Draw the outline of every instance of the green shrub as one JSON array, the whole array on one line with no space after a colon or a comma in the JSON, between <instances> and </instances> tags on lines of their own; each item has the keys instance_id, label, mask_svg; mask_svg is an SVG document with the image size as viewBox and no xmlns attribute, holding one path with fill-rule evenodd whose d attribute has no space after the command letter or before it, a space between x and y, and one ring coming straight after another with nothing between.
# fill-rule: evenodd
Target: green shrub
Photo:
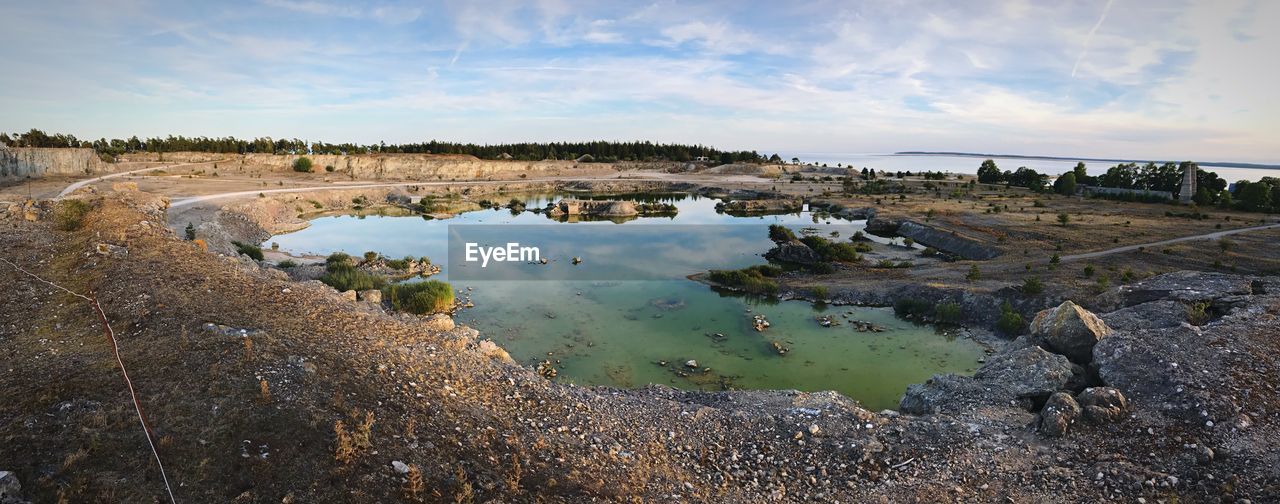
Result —
<instances>
[{"instance_id":1,"label":"green shrub","mask_svg":"<svg viewBox=\"0 0 1280 504\"><path fill-rule=\"evenodd\" d=\"M784 226L776 224L771 224L769 227L769 239L776 243L782 243L792 241L796 239L795 234L789 229Z\"/></svg>"},{"instance_id":2,"label":"green shrub","mask_svg":"<svg viewBox=\"0 0 1280 504\"><path fill-rule=\"evenodd\" d=\"M976 264L972 264L970 269L966 276L966 280L972 282L977 280L981 278L981 272Z\"/></svg>"},{"instance_id":3,"label":"green shrub","mask_svg":"<svg viewBox=\"0 0 1280 504\"><path fill-rule=\"evenodd\" d=\"M320 281L340 291L354 290L359 291L375 289L381 289L386 283L382 277L357 270L349 263L329 263L326 269L326 273L320 277Z\"/></svg>"},{"instance_id":4,"label":"green shrub","mask_svg":"<svg viewBox=\"0 0 1280 504\"><path fill-rule=\"evenodd\" d=\"M927 257L934 257L938 255L938 250L933 247L927 247L921 251L921 255Z\"/></svg>"},{"instance_id":5,"label":"green shrub","mask_svg":"<svg viewBox=\"0 0 1280 504\"><path fill-rule=\"evenodd\" d=\"M1092 277L1095 271L1094 267L1091 265L1086 265L1084 269L1083 268L1083 273L1086 278L1091 277Z\"/></svg>"},{"instance_id":6,"label":"green shrub","mask_svg":"<svg viewBox=\"0 0 1280 504\"><path fill-rule=\"evenodd\" d=\"M824 286L814 286L811 290L814 297L819 300L824 300L829 298L829 290Z\"/></svg>"},{"instance_id":7,"label":"green shrub","mask_svg":"<svg viewBox=\"0 0 1280 504\"><path fill-rule=\"evenodd\" d=\"M834 272L835 268L833 264L828 262L819 262L808 266L809 271L816 274L829 274Z\"/></svg>"},{"instance_id":8,"label":"green shrub","mask_svg":"<svg viewBox=\"0 0 1280 504\"><path fill-rule=\"evenodd\" d=\"M779 287L771 278L781 273L781 268L771 265L762 265L736 270L711 270L707 276L713 282L730 287L734 287L753 294L776 295Z\"/></svg>"},{"instance_id":9,"label":"green shrub","mask_svg":"<svg viewBox=\"0 0 1280 504\"><path fill-rule=\"evenodd\" d=\"M938 321L950 323L955 323L960 321L962 317L962 310L960 305L955 302L944 302L938 304L935 308L935 317Z\"/></svg>"},{"instance_id":10,"label":"green shrub","mask_svg":"<svg viewBox=\"0 0 1280 504\"><path fill-rule=\"evenodd\" d=\"M313 162L307 157L303 156L294 160L292 164L292 168L295 172L310 173L313 171Z\"/></svg>"},{"instance_id":11,"label":"green shrub","mask_svg":"<svg viewBox=\"0 0 1280 504\"><path fill-rule=\"evenodd\" d=\"M450 284L435 280L430 281L395 284L390 285L383 289L385 297L389 299L394 309L421 315L426 314L447 312L453 307L455 299L454 293Z\"/></svg>"},{"instance_id":12,"label":"green shrub","mask_svg":"<svg viewBox=\"0 0 1280 504\"><path fill-rule=\"evenodd\" d=\"M824 261L847 262L853 262L861 260L861 255L858 253L857 246L851 243L839 242L833 242L821 236L807 236L800 239L800 241L808 246L821 256Z\"/></svg>"},{"instance_id":13,"label":"green shrub","mask_svg":"<svg viewBox=\"0 0 1280 504\"><path fill-rule=\"evenodd\" d=\"M385 260L386 266L392 269L403 271L408 269L409 265L414 259L407 255L404 259L391 259Z\"/></svg>"},{"instance_id":14,"label":"green shrub","mask_svg":"<svg viewBox=\"0 0 1280 504\"><path fill-rule=\"evenodd\" d=\"M261 262L264 258L262 250L259 246L233 241L231 242L236 248L239 254L248 256L253 259Z\"/></svg>"},{"instance_id":15,"label":"green shrub","mask_svg":"<svg viewBox=\"0 0 1280 504\"><path fill-rule=\"evenodd\" d=\"M372 251L366 251L363 255L363 262L370 263L376 261L379 257L379 253Z\"/></svg>"},{"instance_id":16,"label":"green shrub","mask_svg":"<svg viewBox=\"0 0 1280 504\"><path fill-rule=\"evenodd\" d=\"M196 232L195 228L193 224L189 222L185 229L185 235L187 240L194 240L196 237Z\"/></svg>"},{"instance_id":17,"label":"green shrub","mask_svg":"<svg viewBox=\"0 0 1280 504\"><path fill-rule=\"evenodd\" d=\"M81 200L63 200L56 205L53 214L55 226L59 229L65 231L73 231L79 229L83 222L84 217L88 214L91 208L87 203Z\"/></svg>"},{"instance_id":18,"label":"green shrub","mask_svg":"<svg viewBox=\"0 0 1280 504\"><path fill-rule=\"evenodd\" d=\"M911 298L903 298L895 301L894 306L895 314L901 317L916 316L928 314L932 306L929 302L921 299Z\"/></svg>"},{"instance_id":19,"label":"green shrub","mask_svg":"<svg viewBox=\"0 0 1280 504\"><path fill-rule=\"evenodd\" d=\"M335 171L335 167L332 165L326 165L325 167L325 171L331 173Z\"/></svg>"},{"instance_id":20,"label":"green shrub","mask_svg":"<svg viewBox=\"0 0 1280 504\"><path fill-rule=\"evenodd\" d=\"M1043 283L1037 278L1026 278L1022 287L1023 294L1030 296L1036 296L1042 293L1044 289Z\"/></svg>"},{"instance_id":21,"label":"green shrub","mask_svg":"<svg viewBox=\"0 0 1280 504\"><path fill-rule=\"evenodd\" d=\"M327 267L330 267L336 264L342 264L351 265L353 261L350 255L342 252L335 252L327 257L325 262Z\"/></svg>"},{"instance_id":22,"label":"green shrub","mask_svg":"<svg viewBox=\"0 0 1280 504\"><path fill-rule=\"evenodd\" d=\"M1211 304L1207 302L1197 302L1186 305L1187 315L1187 320L1191 325L1200 326L1208 323L1211 317L1209 310Z\"/></svg>"},{"instance_id":23,"label":"green shrub","mask_svg":"<svg viewBox=\"0 0 1280 504\"><path fill-rule=\"evenodd\" d=\"M1025 327L1025 323L1021 314L1017 313L1007 301L1001 307L1001 315L996 324L996 329L1007 335L1012 336L1020 334Z\"/></svg>"},{"instance_id":24,"label":"green shrub","mask_svg":"<svg viewBox=\"0 0 1280 504\"><path fill-rule=\"evenodd\" d=\"M298 263L290 259L286 259L277 263L277 267L283 269L287 269L292 268L298 266Z\"/></svg>"}]
</instances>

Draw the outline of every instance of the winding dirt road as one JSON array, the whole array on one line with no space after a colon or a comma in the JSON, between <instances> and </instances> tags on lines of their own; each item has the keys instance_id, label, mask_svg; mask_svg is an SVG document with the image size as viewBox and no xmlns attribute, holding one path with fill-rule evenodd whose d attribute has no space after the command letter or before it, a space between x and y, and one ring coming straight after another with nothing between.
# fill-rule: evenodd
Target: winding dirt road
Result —
<instances>
[{"instance_id":1,"label":"winding dirt road","mask_svg":"<svg viewBox=\"0 0 1280 504\"><path fill-rule=\"evenodd\" d=\"M1059 257L1063 261L1067 261L1093 258L1137 250L1141 248L1156 247L1180 242L1200 240L1212 240L1235 234L1275 228L1280 228L1280 223L1219 231L1210 233L1176 238L1142 244L1128 245L1100 251L1069 255Z\"/></svg>"},{"instance_id":2,"label":"winding dirt road","mask_svg":"<svg viewBox=\"0 0 1280 504\"><path fill-rule=\"evenodd\" d=\"M199 162L165 165L139 169L105 175L75 182L69 185L57 194L56 199L60 199L73 192L85 186L104 180L134 174L158 170L162 169L175 168L218 162L219 161L209 161L207 162Z\"/></svg>"}]
</instances>

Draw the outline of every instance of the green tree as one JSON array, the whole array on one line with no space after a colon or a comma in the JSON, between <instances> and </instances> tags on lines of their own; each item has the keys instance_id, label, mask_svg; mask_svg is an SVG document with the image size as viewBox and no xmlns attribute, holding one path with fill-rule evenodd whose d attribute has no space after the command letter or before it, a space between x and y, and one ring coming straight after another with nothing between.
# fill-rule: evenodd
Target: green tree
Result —
<instances>
[{"instance_id":1,"label":"green tree","mask_svg":"<svg viewBox=\"0 0 1280 504\"><path fill-rule=\"evenodd\" d=\"M976 264L972 264L970 269L966 276L966 280L972 282L981 279L981 272Z\"/></svg>"},{"instance_id":2,"label":"green tree","mask_svg":"<svg viewBox=\"0 0 1280 504\"><path fill-rule=\"evenodd\" d=\"M1067 226L1070 221L1070 216L1066 213L1058 213L1057 219L1063 227Z\"/></svg>"},{"instance_id":3,"label":"green tree","mask_svg":"<svg viewBox=\"0 0 1280 504\"><path fill-rule=\"evenodd\" d=\"M1213 203L1213 196L1207 187L1199 187L1193 197L1193 201L1199 206L1206 206Z\"/></svg>"},{"instance_id":4,"label":"green tree","mask_svg":"<svg viewBox=\"0 0 1280 504\"><path fill-rule=\"evenodd\" d=\"M994 161L990 159L987 159L982 162L977 172L978 182L992 184L1001 182L1003 177L1001 172Z\"/></svg>"},{"instance_id":5,"label":"green tree","mask_svg":"<svg viewBox=\"0 0 1280 504\"><path fill-rule=\"evenodd\" d=\"M1054 182L1054 189L1056 193L1064 195L1071 195L1075 194L1077 183L1076 177L1074 173L1069 172L1062 175Z\"/></svg>"}]
</instances>

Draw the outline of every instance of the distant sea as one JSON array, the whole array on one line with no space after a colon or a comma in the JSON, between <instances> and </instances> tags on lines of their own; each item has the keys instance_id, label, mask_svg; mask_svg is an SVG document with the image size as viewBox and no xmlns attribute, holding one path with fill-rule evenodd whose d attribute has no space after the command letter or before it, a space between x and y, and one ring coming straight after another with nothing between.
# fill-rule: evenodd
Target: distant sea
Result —
<instances>
[{"instance_id":1,"label":"distant sea","mask_svg":"<svg viewBox=\"0 0 1280 504\"><path fill-rule=\"evenodd\" d=\"M1128 160L1000 155L992 155L961 153L927 153L911 152L885 154L863 153L800 153L780 154L788 163L794 156L806 163L852 166L858 169L865 167L891 172L902 171L939 171L955 173L975 174L984 159L992 159L1001 170L1014 170L1024 166L1042 173L1058 175L1072 170L1078 162L1085 162L1089 175L1101 175L1110 167ZM1265 176L1280 177L1280 166L1266 165L1240 166L1245 163L1197 162L1200 168L1215 172L1223 179L1232 182L1244 180L1255 181ZM1143 164L1145 160L1131 160Z\"/></svg>"}]
</instances>

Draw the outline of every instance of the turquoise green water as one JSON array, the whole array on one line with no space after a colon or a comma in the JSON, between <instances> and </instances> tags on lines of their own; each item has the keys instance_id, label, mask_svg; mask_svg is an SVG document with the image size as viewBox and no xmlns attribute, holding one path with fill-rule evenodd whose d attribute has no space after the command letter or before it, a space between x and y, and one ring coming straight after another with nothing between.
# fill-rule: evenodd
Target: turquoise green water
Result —
<instances>
[{"instance_id":1,"label":"turquoise green water","mask_svg":"<svg viewBox=\"0 0 1280 504\"><path fill-rule=\"evenodd\" d=\"M863 224L819 218L810 213L742 218L715 213L715 199L688 198L671 201L681 209L676 217L642 218L619 224L611 222L559 223L564 226L628 226L650 224L740 224L760 227L759 237L719 248L698 244L672 244L698 251L699 264L675 263L670 281L453 281L454 287L476 305L455 315L459 322L470 325L508 350L516 360L531 366L548 359L557 368L557 381L636 388L653 382L689 389L760 389L837 390L873 409L894 408L906 386L941 372L971 373L984 349L953 330L919 325L896 318L889 308L815 306L803 301L772 301L722 294L682 276L712 268L740 267L764 262L760 255L770 247L762 226L772 223L829 234L833 230L847 238ZM391 257L427 255L443 265L448 224L553 224L544 216L528 213L513 216L507 210L482 210L443 220L424 220L418 217L338 216L316 218L306 230L271 238L284 250L296 253L362 252L374 249ZM857 332L849 320L867 321L885 328L885 332ZM765 315L772 325L762 333L752 329L752 316ZM824 328L814 318L829 315L843 323ZM555 197L529 197L531 208ZM788 349L784 356L775 352L773 341ZM697 360L698 368L686 367L688 360Z\"/></svg>"}]
</instances>

